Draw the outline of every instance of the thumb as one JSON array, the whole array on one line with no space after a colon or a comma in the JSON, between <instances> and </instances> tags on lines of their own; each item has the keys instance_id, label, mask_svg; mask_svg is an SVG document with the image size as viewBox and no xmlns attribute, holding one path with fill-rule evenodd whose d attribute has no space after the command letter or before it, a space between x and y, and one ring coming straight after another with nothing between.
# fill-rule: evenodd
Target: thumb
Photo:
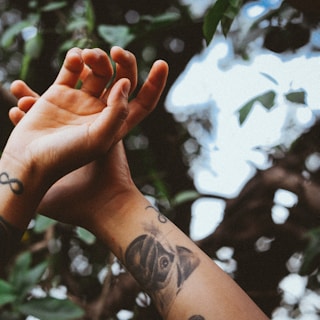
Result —
<instances>
[{"instance_id":1,"label":"thumb","mask_svg":"<svg viewBox=\"0 0 320 320\"><path fill-rule=\"evenodd\" d=\"M130 89L130 81L125 78L117 81L113 86L108 97L107 106L102 110L100 115L92 125L90 128L92 135L96 140L100 148L104 149L99 151L108 151L110 147L118 138L118 132L120 128L126 119L128 115L128 97Z\"/></svg>"}]
</instances>

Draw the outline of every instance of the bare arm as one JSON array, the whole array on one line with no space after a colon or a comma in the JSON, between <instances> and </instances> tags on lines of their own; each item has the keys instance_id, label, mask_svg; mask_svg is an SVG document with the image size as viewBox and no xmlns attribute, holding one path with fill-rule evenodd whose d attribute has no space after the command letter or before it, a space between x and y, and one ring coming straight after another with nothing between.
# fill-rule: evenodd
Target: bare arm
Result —
<instances>
[{"instance_id":1,"label":"bare arm","mask_svg":"<svg viewBox=\"0 0 320 320\"><path fill-rule=\"evenodd\" d=\"M149 294L164 319L207 319L241 319L245 320L252 319L268 319L241 289L220 268L174 225L154 208L150 204L138 191L133 190L131 195L126 195L124 199L117 199L125 205L117 212L117 216L110 220L110 213L100 226L95 231L121 260L129 271Z\"/></svg>"},{"instance_id":2,"label":"bare arm","mask_svg":"<svg viewBox=\"0 0 320 320\"><path fill-rule=\"evenodd\" d=\"M83 198L77 202L72 201L74 189L61 187L60 192L52 194L43 201L40 208L42 213L61 212L66 214L71 211L75 211L78 215L72 221L76 224L80 219L83 226L95 234L109 247L141 285L144 290L149 293L164 319L201 320L206 319L223 320L221 319L259 320L268 319L231 278L227 275L183 233L172 223L152 206L136 187L132 180L123 147L120 142L106 155L97 162L91 164L90 173L92 178L92 185L98 187L98 191L90 194L90 200Z\"/></svg>"},{"instance_id":3,"label":"bare arm","mask_svg":"<svg viewBox=\"0 0 320 320\"><path fill-rule=\"evenodd\" d=\"M107 153L103 154L87 165L65 176L49 190L43 199L39 208L40 212L63 221L83 226L95 234L113 251L141 285L150 295L164 319L199 320L209 319L220 320L224 319L255 320L268 319L231 278L227 275L183 233L165 217L156 210L137 189L132 180L122 144L118 143ZM152 73L151 78L160 80L147 82L145 94L138 95L140 99L135 100L135 106L147 106L149 92L152 101L156 101L151 97L158 97L163 89L165 72L161 72L162 76L158 77L159 73ZM157 81L159 90L152 89Z\"/></svg>"}]
</instances>

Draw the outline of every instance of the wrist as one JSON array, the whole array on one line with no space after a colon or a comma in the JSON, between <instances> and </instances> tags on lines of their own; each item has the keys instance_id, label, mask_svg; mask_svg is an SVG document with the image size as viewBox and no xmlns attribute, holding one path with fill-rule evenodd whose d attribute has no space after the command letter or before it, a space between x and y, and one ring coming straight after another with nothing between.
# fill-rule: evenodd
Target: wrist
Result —
<instances>
[{"instance_id":1,"label":"wrist","mask_svg":"<svg viewBox=\"0 0 320 320\"><path fill-rule=\"evenodd\" d=\"M134 222L138 220L139 215L144 212L145 208L150 205L149 201L144 197L136 187L118 194L106 206L102 206L99 211L95 214L89 229L92 232L112 249L114 244L114 239L121 238L120 234L123 232L126 233L128 229L126 228L129 226L134 229Z\"/></svg>"},{"instance_id":2,"label":"wrist","mask_svg":"<svg viewBox=\"0 0 320 320\"><path fill-rule=\"evenodd\" d=\"M42 181L41 177L31 165L28 166L8 155L8 153L4 152L1 157L0 162L0 215L13 226L22 230L26 228L36 209L45 191L44 185Z\"/></svg>"}]
</instances>

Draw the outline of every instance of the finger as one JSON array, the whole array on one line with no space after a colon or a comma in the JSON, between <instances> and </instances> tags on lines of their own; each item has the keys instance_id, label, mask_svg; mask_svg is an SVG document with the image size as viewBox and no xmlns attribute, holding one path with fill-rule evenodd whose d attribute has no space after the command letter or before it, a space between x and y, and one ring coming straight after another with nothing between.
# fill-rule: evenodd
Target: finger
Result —
<instances>
[{"instance_id":1,"label":"finger","mask_svg":"<svg viewBox=\"0 0 320 320\"><path fill-rule=\"evenodd\" d=\"M20 110L26 113L27 112L28 112L37 100L39 98L28 96L27 96L20 98L18 101L18 106Z\"/></svg>"},{"instance_id":2,"label":"finger","mask_svg":"<svg viewBox=\"0 0 320 320\"><path fill-rule=\"evenodd\" d=\"M26 96L37 97L39 97L39 95L30 88L24 81L20 80L15 80L11 85L10 90L13 95L18 99L19 99Z\"/></svg>"},{"instance_id":3,"label":"finger","mask_svg":"<svg viewBox=\"0 0 320 320\"><path fill-rule=\"evenodd\" d=\"M71 48L66 55L66 57L62 66L54 83L56 84L65 85L74 88L78 82L79 78L84 66L83 61L81 54L81 49L77 48Z\"/></svg>"},{"instance_id":4,"label":"finger","mask_svg":"<svg viewBox=\"0 0 320 320\"><path fill-rule=\"evenodd\" d=\"M13 124L13 125L17 125L24 116L25 114L25 112L21 111L18 107L14 107L9 110L9 118Z\"/></svg>"},{"instance_id":5,"label":"finger","mask_svg":"<svg viewBox=\"0 0 320 320\"><path fill-rule=\"evenodd\" d=\"M84 49L82 53L83 60L86 65L90 67L90 71L86 67L84 71L85 76L81 90L85 91L94 96L100 97L107 84L110 80L113 74L113 69L111 63L107 54L101 49L96 48L94 49Z\"/></svg>"},{"instance_id":6,"label":"finger","mask_svg":"<svg viewBox=\"0 0 320 320\"><path fill-rule=\"evenodd\" d=\"M125 124L120 130L120 134L121 138L125 136L128 132L154 110L165 87L167 79L168 73L168 67L167 63L161 60L157 60L154 64L150 71L148 76L142 87L135 98L129 103L129 114L125 122Z\"/></svg>"},{"instance_id":7,"label":"finger","mask_svg":"<svg viewBox=\"0 0 320 320\"><path fill-rule=\"evenodd\" d=\"M137 85L138 77L137 63L136 60L135 55L130 52L119 47L116 46L111 49L110 53L111 57L116 64L116 76L115 81L116 81L122 78L126 78L130 80L131 85L130 94L134 91Z\"/></svg>"},{"instance_id":8,"label":"finger","mask_svg":"<svg viewBox=\"0 0 320 320\"><path fill-rule=\"evenodd\" d=\"M83 69L80 75L80 80L83 82L88 76L90 72L91 74L91 69L86 65L84 65Z\"/></svg>"},{"instance_id":9,"label":"finger","mask_svg":"<svg viewBox=\"0 0 320 320\"><path fill-rule=\"evenodd\" d=\"M120 79L112 88L108 99L108 103L107 107L103 109L100 115L92 125L90 128L90 131L94 140L98 148L100 153L108 151L111 145L115 144L115 140L119 140L117 137L118 130L123 124L128 115L128 96L130 89L130 83L128 79Z\"/></svg>"}]
</instances>

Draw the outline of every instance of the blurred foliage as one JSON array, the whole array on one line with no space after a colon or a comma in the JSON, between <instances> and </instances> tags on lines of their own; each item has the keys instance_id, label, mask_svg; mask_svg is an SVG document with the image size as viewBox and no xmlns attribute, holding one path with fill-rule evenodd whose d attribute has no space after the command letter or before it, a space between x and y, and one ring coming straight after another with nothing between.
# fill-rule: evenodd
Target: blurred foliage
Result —
<instances>
[{"instance_id":1,"label":"blurred foliage","mask_svg":"<svg viewBox=\"0 0 320 320\"><path fill-rule=\"evenodd\" d=\"M8 275L8 281L2 280L0 278L0 306L2 306L10 304L10 308L6 308L0 315L6 319L21 319L21 316L27 316L31 315L40 319L45 319L50 320L57 319L66 320L78 318L82 316L83 312L81 308L67 299L57 299L49 296L41 297L31 297L30 292L35 286L39 284L40 280L48 266L48 261L43 261L36 265L32 265L32 257L30 252L26 251L18 256L17 257Z\"/></svg>"},{"instance_id":2,"label":"blurred foliage","mask_svg":"<svg viewBox=\"0 0 320 320\"><path fill-rule=\"evenodd\" d=\"M193 1L112 0L108 1L88 0L55 1L37 0L0 0L0 81L6 89L12 80L18 78L24 79L34 90L40 93L47 88L54 78L67 50L73 47L100 47L108 52L112 46L118 45L133 51L137 57L141 85L154 59L161 58L167 60L171 68L167 91L186 66L187 62L218 34L229 37L234 45L234 53L246 59L250 56L253 46L262 46L277 54L292 51L308 45L315 51L320 49L319 43L310 40L319 23L319 12L310 9L310 1L283 1L279 6L271 7L255 19L241 20L239 16L244 6L257 2L236 0L213 0L202 13L195 14L191 9ZM125 271L112 254L94 236L83 229L61 224L39 215L31 224L24 236L19 254L9 264L6 273L0 281L0 318L21 320L30 314L41 319L117 319L117 312L122 309L132 310L132 319L158 319L159 317L147 298L140 296L136 285L126 278L129 289L119 295L119 300L115 300L112 284L116 279L121 280ZM191 138L186 129L174 121L163 109L164 95L153 115L139 127L133 130L125 141L134 178L140 189L185 232L189 232L191 217L191 203L203 196L196 191L188 174L188 167L191 158L199 152L199 147L193 147L195 154L184 154L181 146ZM309 229L308 238L310 242L301 272L313 279L313 288L320 289L318 266L320 233ZM274 106L275 93L271 91L255 97L239 109L239 122L244 122L254 106L259 103L269 110ZM306 93L302 90L287 93L284 98L294 103L304 104ZM52 289L58 289L66 293L63 299L53 298ZM96 307L102 296L106 305L100 309ZM201 119L203 126L209 119Z\"/></svg>"},{"instance_id":3,"label":"blurred foliage","mask_svg":"<svg viewBox=\"0 0 320 320\"><path fill-rule=\"evenodd\" d=\"M257 103L261 104L265 109L269 110L275 106L275 103L276 93L272 90L253 98L243 106L241 106L238 112L239 114L239 123L242 124L246 119L252 110L252 109L256 104ZM293 103L304 105L305 105L305 101L306 93L305 91L300 89L301 90L295 91L290 92L286 94L285 93L285 98L289 101Z\"/></svg>"},{"instance_id":4,"label":"blurred foliage","mask_svg":"<svg viewBox=\"0 0 320 320\"><path fill-rule=\"evenodd\" d=\"M221 23L221 28L224 35L227 36L228 33L234 20L238 14L243 3L243 0L217 0L207 12L204 19L203 29L204 33L207 43L211 42L217 30L219 23Z\"/></svg>"}]
</instances>

